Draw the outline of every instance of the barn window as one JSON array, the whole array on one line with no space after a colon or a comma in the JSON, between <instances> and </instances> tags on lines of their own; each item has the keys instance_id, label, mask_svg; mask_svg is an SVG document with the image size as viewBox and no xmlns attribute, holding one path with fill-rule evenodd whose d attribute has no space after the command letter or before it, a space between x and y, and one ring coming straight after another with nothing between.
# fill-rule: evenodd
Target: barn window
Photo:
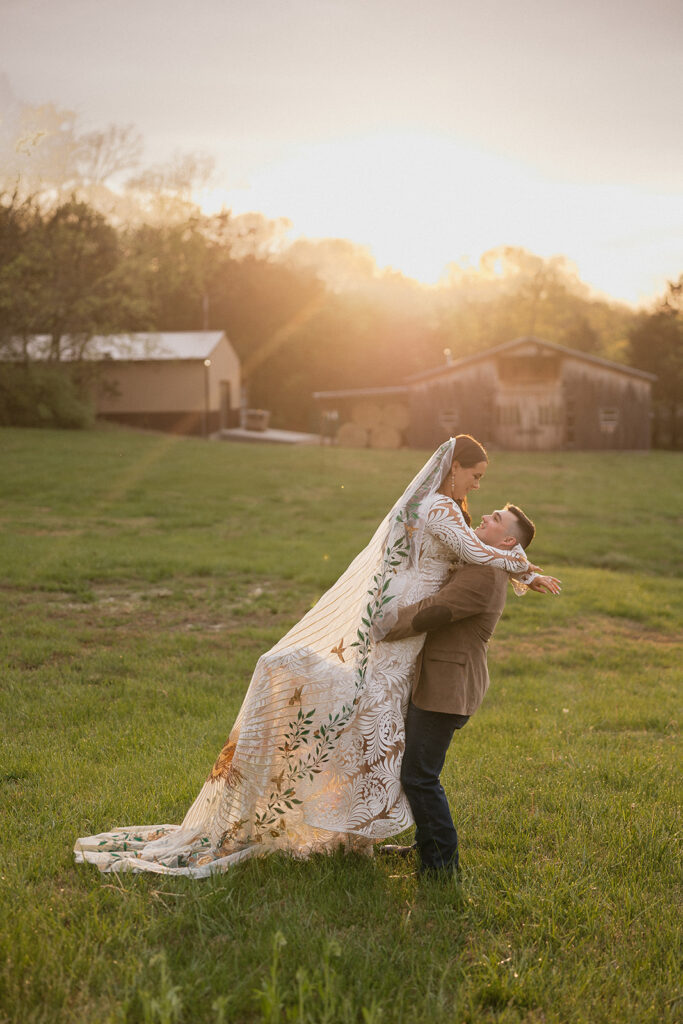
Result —
<instances>
[{"instance_id":1,"label":"barn window","mask_svg":"<svg viewBox=\"0 0 683 1024\"><path fill-rule=\"evenodd\" d=\"M617 427L619 422L619 411L617 407L605 406L599 408L599 422L601 431L606 434L613 434Z\"/></svg>"},{"instance_id":2,"label":"barn window","mask_svg":"<svg viewBox=\"0 0 683 1024\"><path fill-rule=\"evenodd\" d=\"M511 404L497 407L497 417L499 425L510 426L519 426L521 423L521 416L518 404Z\"/></svg>"},{"instance_id":3,"label":"barn window","mask_svg":"<svg viewBox=\"0 0 683 1024\"><path fill-rule=\"evenodd\" d=\"M543 405L538 407L538 421L540 426L547 426L559 423L559 409L554 405L548 404L550 405Z\"/></svg>"},{"instance_id":4,"label":"barn window","mask_svg":"<svg viewBox=\"0 0 683 1024\"><path fill-rule=\"evenodd\" d=\"M499 376L504 383L531 383L554 380L558 377L560 364L557 356L525 355L502 356L497 359Z\"/></svg>"},{"instance_id":5,"label":"barn window","mask_svg":"<svg viewBox=\"0 0 683 1024\"><path fill-rule=\"evenodd\" d=\"M444 429L450 433L454 431L458 423L458 416L456 410L452 408L442 410L439 416L439 423Z\"/></svg>"}]
</instances>

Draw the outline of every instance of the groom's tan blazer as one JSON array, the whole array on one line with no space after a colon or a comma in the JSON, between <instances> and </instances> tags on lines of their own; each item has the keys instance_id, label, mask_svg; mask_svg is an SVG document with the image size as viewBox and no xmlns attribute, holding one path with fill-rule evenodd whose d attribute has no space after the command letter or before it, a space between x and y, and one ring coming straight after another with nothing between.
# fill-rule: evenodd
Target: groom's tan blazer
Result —
<instances>
[{"instance_id":1,"label":"groom's tan blazer","mask_svg":"<svg viewBox=\"0 0 683 1024\"><path fill-rule=\"evenodd\" d=\"M488 642L503 611L507 594L508 574L501 569L478 565L466 565L456 570L442 589L435 594L403 609L399 614L397 622L384 639L392 641L427 632L426 641L417 662L412 691L412 702L423 710L466 715L472 715L479 707L489 686L487 659Z\"/></svg>"}]
</instances>

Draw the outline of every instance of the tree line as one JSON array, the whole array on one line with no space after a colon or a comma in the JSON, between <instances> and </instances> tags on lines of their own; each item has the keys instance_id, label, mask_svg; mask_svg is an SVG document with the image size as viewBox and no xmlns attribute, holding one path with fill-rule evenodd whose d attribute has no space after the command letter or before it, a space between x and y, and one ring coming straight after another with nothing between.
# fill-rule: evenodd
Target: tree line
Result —
<instances>
[{"instance_id":1,"label":"tree line","mask_svg":"<svg viewBox=\"0 0 683 1024\"><path fill-rule=\"evenodd\" d=\"M271 221L259 214L204 216L192 198L211 173L209 160L179 155L166 166L136 170L142 143L131 127L79 134L72 119L48 106L39 116L52 127L17 149L13 180L6 173L0 197L0 357L3 361L0 395L0 422L67 422L87 419L87 377L97 369L86 360L93 335L141 331L224 330L241 357L250 405L271 409L273 425L302 429L316 428L313 391L398 384L414 373L527 334L656 373L656 443L680 445L677 412L681 400L682 352L681 277L649 311L639 312L594 295L566 257L543 258L518 247L504 246L485 253L476 268L453 265L437 287L425 287L393 270L379 270L367 249L342 239L289 239L286 220ZM49 336L48 359L37 366L31 361L28 340L38 334Z\"/></svg>"}]
</instances>

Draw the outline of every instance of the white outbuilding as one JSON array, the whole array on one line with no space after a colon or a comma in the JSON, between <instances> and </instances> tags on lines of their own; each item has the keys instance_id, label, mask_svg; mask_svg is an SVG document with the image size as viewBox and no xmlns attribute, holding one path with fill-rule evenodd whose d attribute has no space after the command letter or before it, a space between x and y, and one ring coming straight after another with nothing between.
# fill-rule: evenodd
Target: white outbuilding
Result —
<instances>
[{"instance_id":1,"label":"white outbuilding","mask_svg":"<svg viewBox=\"0 0 683 1024\"><path fill-rule=\"evenodd\" d=\"M149 332L96 336L81 342L65 337L60 358L65 362L87 364L93 369L88 375L97 417L131 426L183 434L205 435L238 425L241 396L241 371L239 357L223 331L199 331L195 332ZM50 359L51 341L49 336L33 336L25 347L25 354L31 360Z\"/></svg>"}]
</instances>

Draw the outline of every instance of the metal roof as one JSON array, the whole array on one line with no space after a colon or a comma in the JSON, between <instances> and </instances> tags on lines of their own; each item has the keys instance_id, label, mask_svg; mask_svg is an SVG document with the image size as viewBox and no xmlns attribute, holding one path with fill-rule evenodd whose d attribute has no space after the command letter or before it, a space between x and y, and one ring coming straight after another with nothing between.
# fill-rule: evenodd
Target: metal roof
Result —
<instances>
[{"instance_id":1,"label":"metal roof","mask_svg":"<svg viewBox=\"0 0 683 1024\"><path fill-rule=\"evenodd\" d=\"M556 344L534 336L522 336L511 341L473 354L443 365L410 376L405 379L411 383L438 377L498 354L502 353L521 344L533 343L544 348L609 369L652 381L657 379L656 375L577 350Z\"/></svg>"},{"instance_id":2,"label":"metal roof","mask_svg":"<svg viewBox=\"0 0 683 1024\"><path fill-rule=\"evenodd\" d=\"M106 335L97 335L88 340L85 360L94 361L110 359L120 361L193 360L203 360L209 357L221 340L228 337L221 331L199 331L195 332L141 332L128 334ZM28 343L29 358L37 360L47 358L51 340L49 335L35 335Z\"/></svg>"}]
</instances>

